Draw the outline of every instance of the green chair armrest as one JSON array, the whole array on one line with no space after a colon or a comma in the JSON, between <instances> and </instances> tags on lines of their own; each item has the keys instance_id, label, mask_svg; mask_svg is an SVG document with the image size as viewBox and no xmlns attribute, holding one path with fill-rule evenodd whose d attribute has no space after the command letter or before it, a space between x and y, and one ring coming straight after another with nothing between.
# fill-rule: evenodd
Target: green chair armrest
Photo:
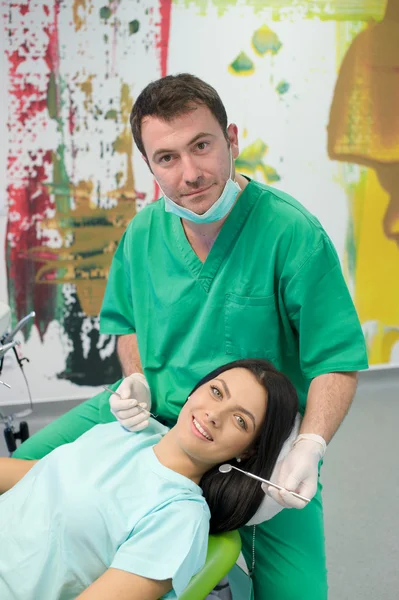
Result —
<instances>
[{"instance_id":1,"label":"green chair armrest","mask_svg":"<svg viewBox=\"0 0 399 600\"><path fill-rule=\"evenodd\" d=\"M210 535L209 538L206 562L202 570L193 577L184 592L179 598L179 600L203 600L226 575L235 564L241 550L241 539L237 530L217 535Z\"/></svg>"}]
</instances>

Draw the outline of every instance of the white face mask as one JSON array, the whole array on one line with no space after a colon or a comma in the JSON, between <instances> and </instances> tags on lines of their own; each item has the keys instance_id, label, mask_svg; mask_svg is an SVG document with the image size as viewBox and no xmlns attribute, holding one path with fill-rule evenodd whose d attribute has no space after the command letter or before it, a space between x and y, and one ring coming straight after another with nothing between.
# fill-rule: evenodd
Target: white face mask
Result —
<instances>
[{"instance_id":1,"label":"white face mask","mask_svg":"<svg viewBox=\"0 0 399 600\"><path fill-rule=\"evenodd\" d=\"M241 191L240 186L234 181L231 178L233 167L232 156L230 151L231 165L230 174L221 195L218 199L205 213L200 215L190 210L180 206L164 194L165 206L165 211L172 213L182 218L195 223L211 223L219 220L225 217L229 212L235 203L237 196Z\"/></svg>"}]
</instances>

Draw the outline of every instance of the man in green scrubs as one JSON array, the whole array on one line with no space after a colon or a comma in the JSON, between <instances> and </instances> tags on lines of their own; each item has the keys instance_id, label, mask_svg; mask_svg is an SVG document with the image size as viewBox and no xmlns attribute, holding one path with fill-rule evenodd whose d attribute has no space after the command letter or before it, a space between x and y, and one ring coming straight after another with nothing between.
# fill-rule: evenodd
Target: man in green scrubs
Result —
<instances>
[{"instance_id":1,"label":"man in green scrubs","mask_svg":"<svg viewBox=\"0 0 399 600\"><path fill-rule=\"evenodd\" d=\"M200 377L219 365L245 357L267 358L291 378L298 391L303 418L299 437L279 469L278 484L313 499L307 506L288 494L266 490L281 505L303 509L285 510L256 528L254 586L255 600L326 600L327 589L321 493L318 471L321 456L346 414L355 393L358 370L368 368L363 334L333 245L318 221L303 206L286 194L235 173L234 160L239 154L237 126L228 123L224 106L214 89L191 75L169 76L151 84L138 97L130 119L136 144L163 192L163 198L143 209L129 225L114 256L101 314L101 332L118 335L118 352L125 377L143 372L151 390L152 410L167 424L174 424L187 395ZM67 414L24 444L15 456L35 458L78 435L96 423L111 419L107 394L101 394ZM249 566L252 562L252 527L242 529L243 551ZM129 401L114 411L122 424L128 423ZM145 418L135 409L135 425L145 426Z\"/></svg>"}]
</instances>

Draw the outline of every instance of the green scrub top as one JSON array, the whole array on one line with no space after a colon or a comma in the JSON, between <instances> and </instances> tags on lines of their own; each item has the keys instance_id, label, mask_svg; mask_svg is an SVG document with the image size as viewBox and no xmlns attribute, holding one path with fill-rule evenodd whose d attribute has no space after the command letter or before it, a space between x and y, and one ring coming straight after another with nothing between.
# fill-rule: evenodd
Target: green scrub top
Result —
<instances>
[{"instance_id":1,"label":"green scrub top","mask_svg":"<svg viewBox=\"0 0 399 600\"><path fill-rule=\"evenodd\" d=\"M100 333L120 335L136 333L143 369L152 393L154 411L168 423L175 422L185 400L199 379L215 368L238 359L254 357L268 359L289 377L297 388L302 413L312 378L329 372L362 370L368 367L365 342L355 309L343 277L338 257L331 241L316 218L289 195L251 180L240 196L221 229L205 262L201 262L187 240L179 217L165 211L163 198L143 209L130 223L113 258L100 317Z\"/></svg>"}]
</instances>

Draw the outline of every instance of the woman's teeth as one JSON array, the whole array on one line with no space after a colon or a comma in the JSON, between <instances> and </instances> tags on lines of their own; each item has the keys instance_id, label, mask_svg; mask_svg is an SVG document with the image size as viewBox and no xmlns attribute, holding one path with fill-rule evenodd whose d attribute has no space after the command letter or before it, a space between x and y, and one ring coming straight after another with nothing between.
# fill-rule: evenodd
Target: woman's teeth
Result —
<instances>
[{"instance_id":1,"label":"woman's teeth","mask_svg":"<svg viewBox=\"0 0 399 600\"><path fill-rule=\"evenodd\" d=\"M213 441L213 439L201 426L195 418L193 418L193 422L197 430L207 439L211 441Z\"/></svg>"}]
</instances>

